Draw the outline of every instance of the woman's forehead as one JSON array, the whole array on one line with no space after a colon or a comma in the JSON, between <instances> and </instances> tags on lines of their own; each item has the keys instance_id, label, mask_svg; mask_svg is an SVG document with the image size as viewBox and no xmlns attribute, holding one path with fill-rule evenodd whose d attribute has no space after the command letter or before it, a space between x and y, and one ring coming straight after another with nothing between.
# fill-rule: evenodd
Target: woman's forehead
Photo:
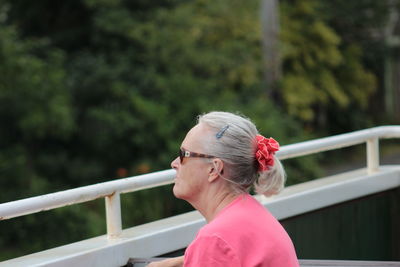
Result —
<instances>
[{"instance_id":1,"label":"woman's forehead","mask_svg":"<svg viewBox=\"0 0 400 267\"><path fill-rule=\"evenodd\" d=\"M203 148L205 142L207 142L207 138L208 140L210 135L210 131L205 125L201 124L198 124L191 129L190 129L182 143L182 147L183 147L189 150L190 149L199 149Z\"/></svg>"}]
</instances>

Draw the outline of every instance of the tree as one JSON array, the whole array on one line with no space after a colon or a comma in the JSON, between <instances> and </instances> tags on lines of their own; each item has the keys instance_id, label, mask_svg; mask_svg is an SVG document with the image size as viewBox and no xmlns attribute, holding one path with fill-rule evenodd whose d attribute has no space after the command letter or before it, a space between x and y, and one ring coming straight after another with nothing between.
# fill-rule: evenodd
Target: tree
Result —
<instances>
[{"instance_id":1,"label":"tree","mask_svg":"<svg viewBox=\"0 0 400 267\"><path fill-rule=\"evenodd\" d=\"M343 44L342 39L328 23L320 12L321 4L315 0L285 2L282 5L282 35L281 33L284 73L281 88L286 107L290 114L306 122L312 122L317 125L326 127L328 110L337 114L346 110L350 107L362 110L366 110L369 98L376 88L376 77L372 72L365 69L362 63L362 50L358 44Z\"/></svg>"},{"instance_id":2,"label":"tree","mask_svg":"<svg viewBox=\"0 0 400 267\"><path fill-rule=\"evenodd\" d=\"M282 70L280 53L279 48L279 33L280 28L279 21L279 0L262 0L261 3L261 12L262 34L263 53L266 88L268 95L272 97L277 101L281 101L281 95L278 95L279 92L276 87L282 78Z\"/></svg>"}]
</instances>

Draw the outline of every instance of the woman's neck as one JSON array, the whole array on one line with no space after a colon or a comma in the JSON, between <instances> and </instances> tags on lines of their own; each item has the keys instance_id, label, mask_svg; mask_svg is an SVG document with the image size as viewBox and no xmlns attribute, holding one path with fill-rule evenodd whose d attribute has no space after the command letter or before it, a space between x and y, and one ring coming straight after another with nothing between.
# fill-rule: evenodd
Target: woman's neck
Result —
<instances>
[{"instance_id":1,"label":"woman's neck","mask_svg":"<svg viewBox=\"0 0 400 267\"><path fill-rule=\"evenodd\" d=\"M231 190L222 190L224 191L219 191L213 194L213 192L209 192L197 207L195 205L195 207L205 218L207 222L211 222L217 215L217 214L232 202L232 201L240 194Z\"/></svg>"}]
</instances>

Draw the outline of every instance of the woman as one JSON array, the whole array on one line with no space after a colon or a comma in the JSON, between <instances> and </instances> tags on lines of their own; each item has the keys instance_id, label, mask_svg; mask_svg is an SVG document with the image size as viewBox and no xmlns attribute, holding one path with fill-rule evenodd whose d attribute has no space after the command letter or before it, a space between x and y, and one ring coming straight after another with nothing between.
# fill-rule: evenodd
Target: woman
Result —
<instances>
[{"instance_id":1,"label":"woman","mask_svg":"<svg viewBox=\"0 0 400 267\"><path fill-rule=\"evenodd\" d=\"M170 165L177 171L173 192L176 197L187 201L205 217L207 223L198 233L195 239L187 248L184 256L153 263L148 266L223 267L249 266L266 267L295 267L299 266L293 245L287 234L278 221L260 204L247 192L254 185L256 191L267 196L276 194L283 188L285 177L284 171L280 162L274 155L279 148L279 144L272 138L266 138L258 134L256 127L249 119L228 112L212 112L198 117L198 124L189 131L182 143L179 156Z\"/></svg>"}]
</instances>

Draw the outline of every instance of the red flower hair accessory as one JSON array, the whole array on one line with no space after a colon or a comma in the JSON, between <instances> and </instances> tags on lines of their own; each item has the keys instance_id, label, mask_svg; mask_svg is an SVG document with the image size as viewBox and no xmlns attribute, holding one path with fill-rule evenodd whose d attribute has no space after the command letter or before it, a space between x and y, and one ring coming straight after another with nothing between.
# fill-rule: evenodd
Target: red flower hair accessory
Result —
<instances>
[{"instance_id":1,"label":"red flower hair accessory","mask_svg":"<svg viewBox=\"0 0 400 267\"><path fill-rule=\"evenodd\" d=\"M274 164L274 160L273 156L275 152L279 150L279 143L271 137L272 138L265 138L265 137L261 135L257 135L256 137L257 143L257 148L255 156L259 164L258 172L259 171L265 171L270 169Z\"/></svg>"}]
</instances>

